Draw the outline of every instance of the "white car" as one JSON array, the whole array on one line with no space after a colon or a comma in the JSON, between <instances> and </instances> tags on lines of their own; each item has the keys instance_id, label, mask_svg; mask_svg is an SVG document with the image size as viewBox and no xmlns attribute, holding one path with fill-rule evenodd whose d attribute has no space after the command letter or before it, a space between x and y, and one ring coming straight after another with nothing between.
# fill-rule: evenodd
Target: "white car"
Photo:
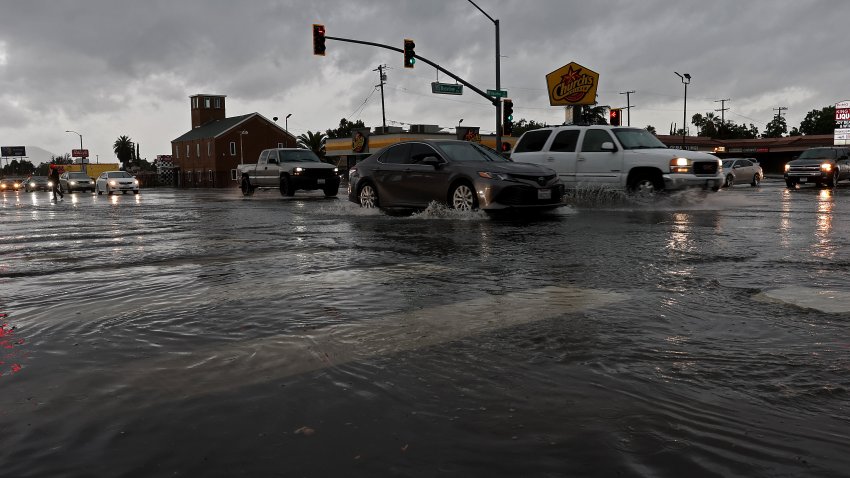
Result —
<instances>
[{"instance_id":1,"label":"white car","mask_svg":"<svg viewBox=\"0 0 850 478\"><path fill-rule=\"evenodd\" d=\"M731 187L737 183L748 183L754 187L758 186L764 177L762 168L758 162L753 158L728 158L723 160L722 165L725 176L724 187Z\"/></svg>"},{"instance_id":2,"label":"white car","mask_svg":"<svg viewBox=\"0 0 850 478\"><path fill-rule=\"evenodd\" d=\"M139 194L139 181L131 174L125 171L107 171L100 174L96 181L95 190L99 196L105 192L109 195L118 192L124 193L131 191L135 194Z\"/></svg>"}]
</instances>

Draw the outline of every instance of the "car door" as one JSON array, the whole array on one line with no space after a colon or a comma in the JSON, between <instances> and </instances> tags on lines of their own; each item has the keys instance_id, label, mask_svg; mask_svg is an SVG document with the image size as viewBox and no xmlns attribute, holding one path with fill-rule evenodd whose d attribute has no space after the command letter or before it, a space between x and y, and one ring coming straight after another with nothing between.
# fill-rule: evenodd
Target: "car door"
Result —
<instances>
[{"instance_id":1,"label":"car door","mask_svg":"<svg viewBox=\"0 0 850 478\"><path fill-rule=\"evenodd\" d=\"M623 151L619 148L611 135L607 130L599 128L587 128L582 136L580 152L576 155L576 185L594 185L619 186L622 173ZM613 145L613 150L603 150L603 144Z\"/></svg>"},{"instance_id":2,"label":"car door","mask_svg":"<svg viewBox=\"0 0 850 478\"><path fill-rule=\"evenodd\" d=\"M256 186L269 187L270 185L268 169L268 159L270 150L264 150L259 157L254 173L254 182Z\"/></svg>"},{"instance_id":3,"label":"car door","mask_svg":"<svg viewBox=\"0 0 850 478\"><path fill-rule=\"evenodd\" d=\"M547 151L543 165L551 168L558 172L560 178L567 188L574 188L577 182L576 176L577 170L577 157L578 159L577 147L581 131L581 128L568 128L558 130L553 136L547 147Z\"/></svg>"},{"instance_id":4,"label":"car door","mask_svg":"<svg viewBox=\"0 0 850 478\"><path fill-rule=\"evenodd\" d=\"M438 166L431 164L422 164L423 160L428 157L435 157L444 161L446 159L432 147L424 143L411 143L404 171L406 193L409 197L410 202L418 207L426 207L433 201L443 202L447 200L450 173L445 164Z\"/></svg>"},{"instance_id":5,"label":"car door","mask_svg":"<svg viewBox=\"0 0 850 478\"><path fill-rule=\"evenodd\" d=\"M381 155L374 170L373 175L379 196L379 200L383 206L389 207L398 206L411 206L413 202L407 189L405 178L410 145L409 143L401 143L389 147L385 153Z\"/></svg>"}]
</instances>

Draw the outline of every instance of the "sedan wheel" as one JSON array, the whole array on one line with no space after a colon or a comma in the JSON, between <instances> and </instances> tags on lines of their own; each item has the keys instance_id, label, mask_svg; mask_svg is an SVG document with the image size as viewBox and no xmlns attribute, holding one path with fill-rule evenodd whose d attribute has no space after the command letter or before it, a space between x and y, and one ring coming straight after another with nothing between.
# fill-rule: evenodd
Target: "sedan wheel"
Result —
<instances>
[{"instance_id":1,"label":"sedan wheel","mask_svg":"<svg viewBox=\"0 0 850 478\"><path fill-rule=\"evenodd\" d=\"M755 187L759 186L760 182L760 176L757 172L753 177L751 184L751 186Z\"/></svg>"},{"instance_id":2,"label":"sedan wheel","mask_svg":"<svg viewBox=\"0 0 850 478\"><path fill-rule=\"evenodd\" d=\"M734 184L734 176L730 175L727 175L725 183L725 187L732 187Z\"/></svg>"},{"instance_id":3,"label":"sedan wheel","mask_svg":"<svg viewBox=\"0 0 850 478\"><path fill-rule=\"evenodd\" d=\"M359 198L361 207L368 208L375 208L379 207L379 200L377 190L370 184L365 184L360 190Z\"/></svg>"},{"instance_id":4,"label":"sedan wheel","mask_svg":"<svg viewBox=\"0 0 850 478\"><path fill-rule=\"evenodd\" d=\"M458 210L465 211L470 211L476 208L477 206L474 193L471 187L467 184L459 184L452 193L452 207Z\"/></svg>"}]
</instances>

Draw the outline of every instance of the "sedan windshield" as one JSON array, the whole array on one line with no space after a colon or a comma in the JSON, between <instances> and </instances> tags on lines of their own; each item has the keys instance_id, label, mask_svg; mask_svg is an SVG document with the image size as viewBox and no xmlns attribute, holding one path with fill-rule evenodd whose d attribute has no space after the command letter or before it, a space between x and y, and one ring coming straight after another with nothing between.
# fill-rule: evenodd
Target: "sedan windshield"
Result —
<instances>
[{"instance_id":1,"label":"sedan windshield","mask_svg":"<svg viewBox=\"0 0 850 478\"><path fill-rule=\"evenodd\" d=\"M449 159L454 161L465 162L487 161L490 162L511 162L500 156L488 148L483 147L477 144L469 142L453 142L451 143L442 143L439 145L442 150L447 153Z\"/></svg>"},{"instance_id":2,"label":"sedan windshield","mask_svg":"<svg viewBox=\"0 0 850 478\"><path fill-rule=\"evenodd\" d=\"M68 176L69 179L89 179L89 178L88 174L76 172L78 173L69 173Z\"/></svg>"},{"instance_id":3,"label":"sedan windshield","mask_svg":"<svg viewBox=\"0 0 850 478\"><path fill-rule=\"evenodd\" d=\"M131 178L134 177L130 174L126 172L122 171L118 172L110 172L106 173L108 178Z\"/></svg>"},{"instance_id":4,"label":"sedan windshield","mask_svg":"<svg viewBox=\"0 0 850 478\"><path fill-rule=\"evenodd\" d=\"M282 161L287 162L320 162L320 160L316 154L309 150L299 150L295 151L281 151Z\"/></svg>"},{"instance_id":5,"label":"sedan windshield","mask_svg":"<svg viewBox=\"0 0 850 478\"><path fill-rule=\"evenodd\" d=\"M623 148L628 150L633 149L656 149L660 148L664 149L668 148L660 140L647 130L636 128L616 128L613 131Z\"/></svg>"}]
</instances>

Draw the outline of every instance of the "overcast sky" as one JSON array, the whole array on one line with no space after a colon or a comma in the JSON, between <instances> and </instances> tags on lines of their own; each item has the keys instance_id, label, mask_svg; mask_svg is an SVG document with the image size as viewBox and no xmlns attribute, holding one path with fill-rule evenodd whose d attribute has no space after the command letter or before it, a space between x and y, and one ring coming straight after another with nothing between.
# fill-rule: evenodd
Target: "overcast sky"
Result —
<instances>
[{"instance_id":1,"label":"overcast sky","mask_svg":"<svg viewBox=\"0 0 850 478\"><path fill-rule=\"evenodd\" d=\"M495 108L468 89L463 96L433 95L429 84L438 79L436 70L421 62L413 69L403 69L402 54L380 48L328 40L326 57L313 56L311 24L325 23L328 35L402 47L404 37L416 40L416 52L484 90L495 88L495 26L467 0L245 0L240 2L189 0L0 0L0 144L34 146L60 155L79 147L79 136L64 131L79 131L94 160L113 162L112 142L124 134L140 144L142 158L170 153L170 141L191 129L189 95L203 93L227 95L227 116L257 112L269 118L291 115L287 124L294 135L337 127L340 119L361 120L368 126L382 125L377 65L389 67L385 95L387 125L421 123L453 128L459 121L491 133L495 127ZM808 111L850 99L850 50L847 45L850 4L847 0L639 0L475 0L501 27L501 83L515 103L515 117L556 124L564 121L564 108L549 106L544 75L572 61L600 73L598 103L615 107L626 106L626 91L632 91L631 125L643 127L651 123L663 135L682 121L684 86L674 72L689 73L687 117L721 108L716 100L727 99L725 117L739 123L753 123L762 131L781 106L790 127L798 125ZM441 73L439 81L454 82Z\"/></svg>"}]
</instances>

